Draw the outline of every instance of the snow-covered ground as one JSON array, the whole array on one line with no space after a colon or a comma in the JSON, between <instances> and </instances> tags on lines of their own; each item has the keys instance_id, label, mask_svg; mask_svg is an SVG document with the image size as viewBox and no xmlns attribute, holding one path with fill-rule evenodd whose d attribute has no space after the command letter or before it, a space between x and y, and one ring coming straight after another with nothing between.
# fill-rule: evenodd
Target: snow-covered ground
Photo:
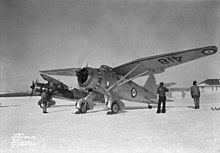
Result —
<instances>
[{"instance_id":1,"label":"snow-covered ground","mask_svg":"<svg viewBox=\"0 0 220 153\"><path fill-rule=\"evenodd\" d=\"M193 102L188 92L183 100L180 93L174 94L176 101L167 103L167 112L164 114L156 114L156 105L150 111L145 104L127 102L125 110L119 114L113 115L106 115L106 110L104 105L98 103L93 111L90 111L86 114L73 114L76 110L74 106L74 102L55 99L57 105L48 109L49 114L43 114L37 103L40 97L33 97L30 100L29 97L9 98L0 98L0 153L7 153L11 152L16 153L24 152L31 153L52 153L56 152L87 153L118 153L122 152L131 153L161 153L165 152L172 153L220 153L220 111L212 111L210 108L215 106L220 107L220 93L211 93L207 94L203 93L201 99L201 109L197 110L193 109Z\"/></svg>"}]
</instances>

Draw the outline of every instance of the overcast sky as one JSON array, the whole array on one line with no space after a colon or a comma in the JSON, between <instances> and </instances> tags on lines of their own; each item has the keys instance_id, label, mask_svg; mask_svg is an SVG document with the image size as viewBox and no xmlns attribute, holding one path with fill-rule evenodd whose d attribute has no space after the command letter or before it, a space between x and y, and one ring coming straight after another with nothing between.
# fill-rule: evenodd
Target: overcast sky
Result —
<instances>
[{"instance_id":1,"label":"overcast sky","mask_svg":"<svg viewBox=\"0 0 220 153\"><path fill-rule=\"evenodd\" d=\"M0 75L0 91L25 91L29 89L32 80L40 77L38 70L42 70L83 66L88 62L90 67L98 67L103 64L111 66L117 66L138 58L194 48L215 45L220 49L220 2L210 1L172 1L162 2L158 1L124 0L58 0L1 0L0 45L0 60L1 64ZM168 69L163 73L156 76L157 81L172 82L176 82L178 87L186 87L191 85L193 80L202 81L208 78L220 78L220 53ZM72 77L61 77L70 86L76 86L76 78ZM144 83L146 77L137 80L138 83Z\"/></svg>"}]
</instances>

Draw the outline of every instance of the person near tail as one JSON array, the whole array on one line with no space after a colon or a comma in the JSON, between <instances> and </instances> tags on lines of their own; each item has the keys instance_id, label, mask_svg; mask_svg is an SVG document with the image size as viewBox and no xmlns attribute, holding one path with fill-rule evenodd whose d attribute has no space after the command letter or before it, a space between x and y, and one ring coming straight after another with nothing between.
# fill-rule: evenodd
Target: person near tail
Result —
<instances>
[{"instance_id":1,"label":"person near tail","mask_svg":"<svg viewBox=\"0 0 220 153\"><path fill-rule=\"evenodd\" d=\"M195 109L199 109L200 105L200 91L198 86L197 85L197 81L193 81L193 87L192 85L190 89L191 93L191 97L192 97L194 101Z\"/></svg>"},{"instance_id":2,"label":"person near tail","mask_svg":"<svg viewBox=\"0 0 220 153\"><path fill-rule=\"evenodd\" d=\"M164 84L165 83L161 82L159 88L158 86L157 93L159 94L159 98L158 103L157 113L160 113L161 111L161 102L163 104L162 109L162 113L165 113L166 111L166 92L167 92L170 90L168 89L165 87L164 88Z\"/></svg>"}]
</instances>

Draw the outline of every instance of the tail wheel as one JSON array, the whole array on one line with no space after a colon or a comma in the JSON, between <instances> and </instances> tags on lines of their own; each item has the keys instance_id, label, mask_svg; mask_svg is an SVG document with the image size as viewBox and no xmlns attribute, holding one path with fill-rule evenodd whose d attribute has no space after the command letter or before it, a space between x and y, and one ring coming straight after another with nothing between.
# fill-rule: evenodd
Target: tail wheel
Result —
<instances>
[{"instance_id":1,"label":"tail wheel","mask_svg":"<svg viewBox=\"0 0 220 153\"><path fill-rule=\"evenodd\" d=\"M87 111L87 104L86 103L82 103L81 106L82 107L78 110L82 113L86 113Z\"/></svg>"},{"instance_id":2,"label":"tail wheel","mask_svg":"<svg viewBox=\"0 0 220 153\"><path fill-rule=\"evenodd\" d=\"M115 102L114 102L111 107L111 109L112 113L117 114L119 111L119 105Z\"/></svg>"}]
</instances>

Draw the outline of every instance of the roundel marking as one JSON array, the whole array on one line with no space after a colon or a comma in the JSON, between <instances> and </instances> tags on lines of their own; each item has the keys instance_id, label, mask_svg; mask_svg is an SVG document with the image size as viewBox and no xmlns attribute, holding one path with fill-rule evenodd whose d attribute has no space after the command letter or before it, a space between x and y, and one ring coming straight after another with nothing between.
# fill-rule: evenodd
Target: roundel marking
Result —
<instances>
[{"instance_id":1,"label":"roundel marking","mask_svg":"<svg viewBox=\"0 0 220 153\"><path fill-rule=\"evenodd\" d=\"M132 88L131 91L131 97L133 98L137 96L137 92L135 88Z\"/></svg>"},{"instance_id":2,"label":"roundel marking","mask_svg":"<svg viewBox=\"0 0 220 153\"><path fill-rule=\"evenodd\" d=\"M217 51L210 49L205 49L207 50L203 50L202 53L206 55L210 55L215 53Z\"/></svg>"}]
</instances>

